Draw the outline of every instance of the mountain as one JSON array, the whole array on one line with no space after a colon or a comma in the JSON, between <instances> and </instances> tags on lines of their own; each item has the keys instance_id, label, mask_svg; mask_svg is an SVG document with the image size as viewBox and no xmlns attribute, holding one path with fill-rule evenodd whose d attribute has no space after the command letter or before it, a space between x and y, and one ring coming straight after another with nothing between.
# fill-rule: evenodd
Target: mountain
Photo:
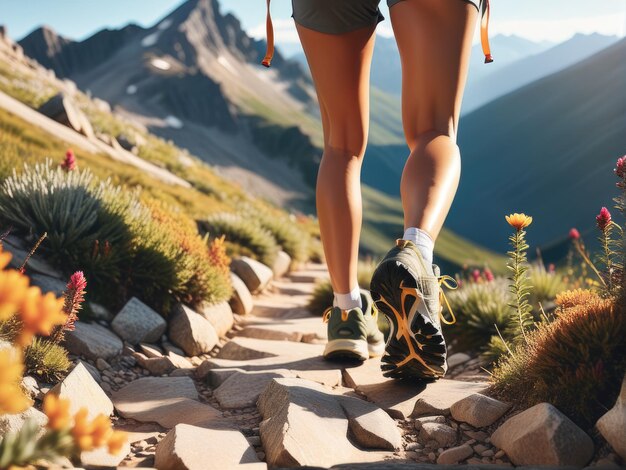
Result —
<instances>
[{"instance_id":1,"label":"mountain","mask_svg":"<svg viewBox=\"0 0 626 470\"><path fill-rule=\"evenodd\" d=\"M277 50L271 70L260 66L266 43L250 38L243 30L238 19L231 14L221 14L217 0L188 0L152 27L145 29L131 25L119 30L104 30L81 42L64 38L45 27L34 31L19 42L26 54L52 70L60 77L71 79L82 89L108 102L158 135L171 140L218 168L224 175L243 182L252 192L281 204L288 204L310 211L321 140L319 121L309 111L316 108L315 95L310 77L297 62L285 60Z\"/></svg>"},{"instance_id":2,"label":"mountain","mask_svg":"<svg viewBox=\"0 0 626 470\"><path fill-rule=\"evenodd\" d=\"M495 69L490 66L502 61L497 59L494 63L480 67L473 62L467 85L463 103L463 113L466 114L495 99L539 79L564 69L593 55L606 48L618 40L616 36L606 36L595 33L590 35L577 34L570 39L562 43L541 52L526 56L514 61L506 61L506 64ZM498 51L498 58L509 58L508 53L506 48ZM486 74L487 68L492 70ZM472 60L476 60L475 53Z\"/></svg>"},{"instance_id":3,"label":"mountain","mask_svg":"<svg viewBox=\"0 0 626 470\"><path fill-rule=\"evenodd\" d=\"M463 157L463 166L461 183L446 226L477 243L498 250L504 250L510 229L504 221L504 214L523 211L535 217L529 230L529 240L536 245L552 245L565 238L571 227L576 227L583 233L592 233L596 215L602 206L610 206L616 190L613 169L616 159L625 153L626 142L626 39L617 43L585 60L566 69L536 81L496 100L462 118L459 136Z\"/></svg>"}]
</instances>

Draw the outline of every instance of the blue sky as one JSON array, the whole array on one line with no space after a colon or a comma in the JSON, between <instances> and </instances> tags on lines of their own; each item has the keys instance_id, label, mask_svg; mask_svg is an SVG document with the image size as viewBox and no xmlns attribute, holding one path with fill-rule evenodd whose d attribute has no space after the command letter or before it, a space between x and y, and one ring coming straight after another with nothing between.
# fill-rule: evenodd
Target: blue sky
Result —
<instances>
[{"instance_id":1,"label":"blue sky","mask_svg":"<svg viewBox=\"0 0 626 470\"><path fill-rule=\"evenodd\" d=\"M63 35L75 39L82 39L104 27L119 27L132 21L148 27L180 4L180 0L0 0L0 24L7 24L11 37L18 39L40 25L47 24ZM626 0L492 0L492 15L491 28L492 34L516 34L536 41L547 40L558 42L566 39L578 32L588 33L595 32L624 36L626 32ZM262 37L264 33L265 0L221 0L222 11L232 11L242 22L245 29L255 37ZM278 44L292 50L298 42L291 18L291 0L272 0L272 12L276 24ZM390 22L386 21L379 25L378 33L391 36ZM384 0L380 5L384 15L389 17Z\"/></svg>"}]
</instances>

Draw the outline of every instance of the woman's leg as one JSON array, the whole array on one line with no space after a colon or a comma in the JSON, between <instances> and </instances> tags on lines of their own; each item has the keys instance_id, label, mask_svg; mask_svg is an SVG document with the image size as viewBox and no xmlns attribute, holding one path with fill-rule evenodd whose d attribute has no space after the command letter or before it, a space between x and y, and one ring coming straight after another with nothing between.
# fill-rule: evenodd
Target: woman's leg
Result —
<instances>
[{"instance_id":1,"label":"woman's leg","mask_svg":"<svg viewBox=\"0 0 626 470\"><path fill-rule=\"evenodd\" d=\"M369 75L374 42L374 26L338 35L321 33L296 24L297 30L305 52L316 88L323 122L325 147L317 178L316 202L322 242L334 292L347 295L357 287L357 264L359 240L362 221L362 207L360 181L361 168L367 140L369 115Z\"/></svg>"},{"instance_id":2,"label":"woman's leg","mask_svg":"<svg viewBox=\"0 0 626 470\"><path fill-rule=\"evenodd\" d=\"M462 0L404 0L394 5L390 10L392 23L402 62L402 110L404 133L411 152L403 171L401 182L401 193L404 212L405 230L410 227L416 227L428 233L433 240L438 236L456 193L460 175L460 154L456 141L460 108L467 75L472 39L478 13L476 7Z\"/></svg>"}]
</instances>

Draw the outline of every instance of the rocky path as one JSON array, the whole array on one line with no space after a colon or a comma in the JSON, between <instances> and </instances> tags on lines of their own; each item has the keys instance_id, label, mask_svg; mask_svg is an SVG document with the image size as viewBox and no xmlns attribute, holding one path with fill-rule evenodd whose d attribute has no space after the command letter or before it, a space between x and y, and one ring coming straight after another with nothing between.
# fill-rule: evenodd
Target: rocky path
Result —
<instances>
[{"instance_id":1,"label":"rocky path","mask_svg":"<svg viewBox=\"0 0 626 470\"><path fill-rule=\"evenodd\" d=\"M201 469L254 468L307 466L327 468L342 464L367 464L367 468L386 468L390 465L425 463L453 464L457 463L510 465L504 453L491 444L488 431L461 421L465 415L471 423L477 395L486 388L486 378L467 355L452 356L451 376L458 375L458 379L445 379L428 385L402 384L381 376L378 360L372 359L362 364L329 362L321 359L326 333L321 319L310 315L305 307L317 279L327 277L325 266L309 264L303 269L271 283L270 287L255 297L252 314L238 318L227 339L205 359L191 358L196 365L156 377L134 365L133 381L128 373L120 380L117 373L111 374L112 401L120 417L116 426L131 432L132 447L122 466ZM488 407L491 417L480 413L483 421L494 421L508 410L508 405ZM451 415L451 407L459 408Z\"/></svg>"}]
</instances>

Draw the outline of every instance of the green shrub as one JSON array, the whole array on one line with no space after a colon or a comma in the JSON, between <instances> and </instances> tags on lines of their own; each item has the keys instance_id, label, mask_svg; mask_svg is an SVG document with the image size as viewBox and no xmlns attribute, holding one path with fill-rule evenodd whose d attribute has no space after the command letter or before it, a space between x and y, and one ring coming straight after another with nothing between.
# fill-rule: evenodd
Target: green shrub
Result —
<instances>
[{"instance_id":1,"label":"green shrub","mask_svg":"<svg viewBox=\"0 0 626 470\"><path fill-rule=\"evenodd\" d=\"M272 234L277 243L294 261L300 262L308 260L308 234L299 228L295 221L283 216L278 216L263 212L256 212L256 218L261 226Z\"/></svg>"},{"instance_id":2,"label":"green shrub","mask_svg":"<svg viewBox=\"0 0 626 470\"><path fill-rule=\"evenodd\" d=\"M542 402L551 403L582 427L590 429L599 417L612 407L619 393L620 386L626 372L626 349L623 344L626 333L626 313L623 305L596 296L583 298L581 293L580 301L570 303L571 307L558 309L555 321L539 323L538 329L527 334L528 342L521 343L513 352L502 357L493 372L491 392L502 399L515 402L524 408Z\"/></svg>"},{"instance_id":3,"label":"green shrub","mask_svg":"<svg viewBox=\"0 0 626 470\"><path fill-rule=\"evenodd\" d=\"M507 279L497 278L490 282L465 282L458 290L450 292L447 296L457 320L455 324L448 328L451 334L456 339L459 350L478 350L484 348L490 341L492 336L497 334L495 324L502 332L507 325L510 313L510 304L513 298L508 288Z\"/></svg>"},{"instance_id":4,"label":"green shrub","mask_svg":"<svg viewBox=\"0 0 626 470\"><path fill-rule=\"evenodd\" d=\"M275 239L271 232L261 226L258 221L245 217L230 213L218 213L210 216L206 219L199 222L200 229L209 235L212 239L223 236L224 234L229 255L246 255L256 259L271 267L275 261L279 248Z\"/></svg>"},{"instance_id":5,"label":"green shrub","mask_svg":"<svg viewBox=\"0 0 626 470\"><path fill-rule=\"evenodd\" d=\"M25 349L24 360L27 373L41 378L46 381L57 381L61 379L71 366L71 361L69 360L67 351L61 346L48 339L35 337L31 345Z\"/></svg>"},{"instance_id":6,"label":"green shrub","mask_svg":"<svg viewBox=\"0 0 626 470\"><path fill-rule=\"evenodd\" d=\"M550 272L541 264L535 264L530 266L528 273L529 273L530 283L532 287L529 302L533 308L533 313L535 318L539 318L541 313L540 304L544 307L546 303L552 303L558 294L566 290L567 286L562 275L556 272Z\"/></svg>"}]
</instances>

